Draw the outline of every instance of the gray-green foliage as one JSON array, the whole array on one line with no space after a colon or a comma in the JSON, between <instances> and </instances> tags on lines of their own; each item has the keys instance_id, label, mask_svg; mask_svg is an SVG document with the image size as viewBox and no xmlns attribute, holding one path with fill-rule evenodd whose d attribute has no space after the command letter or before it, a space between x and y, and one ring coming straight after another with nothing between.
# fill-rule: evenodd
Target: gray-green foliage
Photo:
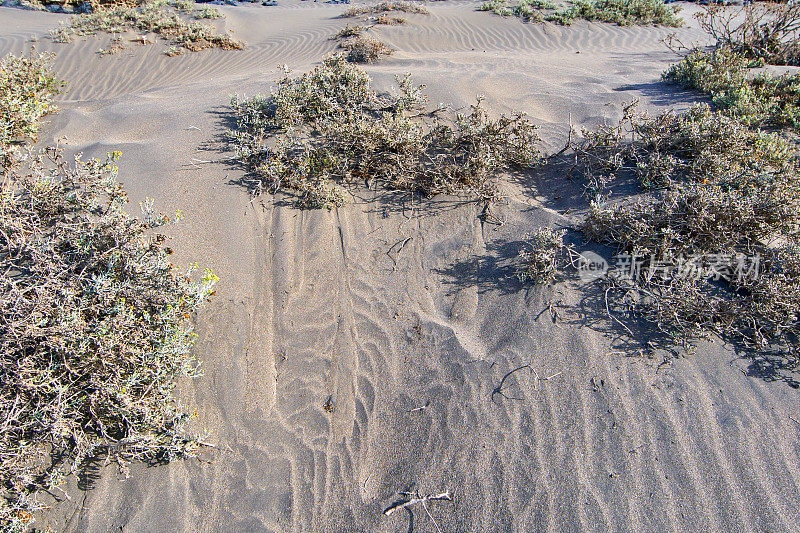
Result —
<instances>
[{"instance_id":1,"label":"gray-green foliage","mask_svg":"<svg viewBox=\"0 0 800 533\"><path fill-rule=\"evenodd\" d=\"M17 149L15 145L36 139L41 118L58 110L52 99L62 90L63 83L55 78L51 69L51 56L44 54L33 54L28 57L8 55L0 61L0 170L5 171Z\"/></svg>"},{"instance_id":2,"label":"gray-green foliage","mask_svg":"<svg viewBox=\"0 0 800 533\"><path fill-rule=\"evenodd\" d=\"M791 347L800 329L800 259L800 167L795 146L779 134L756 131L703 105L682 113L663 113L653 117L628 113L619 126L588 132L584 141L575 146L578 164L593 187L594 200L582 228L588 238L614 246L618 252L638 256L643 273L661 261L679 261L699 258L700 275L689 276L673 269L666 277L658 275L606 280L616 290L613 306L625 315L643 318L683 343L712 331L762 348L771 342ZM660 187L651 196L625 205L604 200L602 186L626 176L637 176L644 185ZM733 275L730 269L745 260L761 262L755 276ZM721 281L702 271L704 264L722 258L726 262Z\"/></svg>"},{"instance_id":3,"label":"gray-green foliage","mask_svg":"<svg viewBox=\"0 0 800 533\"><path fill-rule=\"evenodd\" d=\"M223 33L219 33L212 27L193 19L220 18L221 14L217 9L197 6L193 1L177 0L148 0L136 5L117 4L98 6L93 13L75 15L53 32L54 39L59 42L69 42L77 36L93 35L99 33L113 33L131 30L155 33L175 45L175 50L197 51L214 47L230 50L244 48L244 44Z\"/></svg>"},{"instance_id":4,"label":"gray-green foliage","mask_svg":"<svg viewBox=\"0 0 800 533\"><path fill-rule=\"evenodd\" d=\"M506 0L487 0L478 9L484 11L489 11L502 16L515 16L527 21L537 22L548 21L567 26L575 19L613 23L623 26L636 25L660 25L676 27L682 25L682 20L678 17L676 8L666 6L661 0L577 0L562 8L548 2L537 0L521 0L511 3Z\"/></svg>"},{"instance_id":5,"label":"gray-green foliage","mask_svg":"<svg viewBox=\"0 0 800 533\"><path fill-rule=\"evenodd\" d=\"M285 188L299 191L304 206L329 207L342 204L345 198L343 185L357 181L383 185L388 188L411 190L429 195L439 193L468 193L488 197L494 194L493 178L503 171L535 165L539 160L536 129L521 113L492 120L479 101L467 114L457 113L450 122L442 118L443 108L426 113L423 86L414 86L409 76L397 79L396 95L377 95L366 73L339 54L326 59L321 66L297 78L285 75L270 96L245 99L233 98L232 105L237 117L237 153L241 160L256 176L261 187L273 192Z\"/></svg>"},{"instance_id":6,"label":"gray-green foliage","mask_svg":"<svg viewBox=\"0 0 800 533\"><path fill-rule=\"evenodd\" d=\"M164 237L154 232L169 219L155 212L150 201L143 203L141 219L126 213L127 194L116 180L118 152L109 153L106 159L64 161L57 147L35 155L23 143L33 141L43 114L53 111L52 96L61 86L49 68L48 57L5 58L0 83L13 97L0 100L0 115L5 127L0 143L4 159L0 187L0 428L0 531L27 532L41 507L35 495L40 491L55 491L68 473L81 471L84 461L102 455L124 467L128 460L162 461L179 456L194 456L201 444L183 428L187 416L172 395L178 376L198 373L190 351L195 336L191 326L192 314L210 294L217 277L208 270L201 276L179 271L169 260L170 249L164 246Z\"/></svg>"},{"instance_id":7,"label":"gray-green foliage","mask_svg":"<svg viewBox=\"0 0 800 533\"><path fill-rule=\"evenodd\" d=\"M708 50L694 49L687 53L682 60L669 68L664 74L664 79L711 95L716 108L728 115L752 127L768 126L773 127L789 126L795 129L800 128L800 74L789 74L774 76L766 72L752 75L751 68L763 65L725 46Z\"/></svg>"}]
</instances>

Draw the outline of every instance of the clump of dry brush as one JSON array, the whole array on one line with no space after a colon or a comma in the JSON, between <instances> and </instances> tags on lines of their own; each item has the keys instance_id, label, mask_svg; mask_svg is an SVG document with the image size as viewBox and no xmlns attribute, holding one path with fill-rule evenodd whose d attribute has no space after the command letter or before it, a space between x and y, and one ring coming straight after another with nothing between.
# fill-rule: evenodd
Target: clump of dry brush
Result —
<instances>
[{"instance_id":1,"label":"clump of dry brush","mask_svg":"<svg viewBox=\"0 0 800 533\"><path fill-rule=\"evenodd\" d=\"M800 327L800 166L794 144L778 134L752 130L737 121L700 105L682 114L668 112L652 117L628 107L620 124L585 133L585 140L574 144L576 167L583 173L595 198L581 229L589 239L607 244L638 263L638 269L605 277L608 312L647 321L683 345L712 331L760 349L773 345L795 350ZM601 195L609 182L635 176L649 192L633 203L617 203Z\"/></svg>"},{"instance_id":2,"label":"clump of dry brush","mask_svg":"<svg viewBox=\"0 0 800 533\"><path fill-rule=\"evenodd\" d=\"M372 37L360 35L355 37L345 39L340 42L339 47L347 51L346 57L349 62L356 63L369 63L374 62L381 58L392 54L394 50L384 43Z\"/></svg>"},{"instance_id":3,"label":"clump of dry brush","mask_svg":"<svg viewBox=\"0 0 800 533\"><path fill-rule=\"evenodd\" d=\"M348 25L332 38L340 41L339 47L347 51L346 57L350 61L356 63L367 63L376 61L381 58L392 54L395 50L379 40L366 34L372 27L383 25L394 25L406 23L406 19L389 14L393 12L399 12L417 14L429 14L428 10L421 6L406 2L392 1L385 1L373 6L350 7L339 16L343 18L360 18L360 24L354 25Z\"/></svg>"},{"instance_id":4,"label":"clump of dry brush","mask_svg":"<svg viewBox=\"0 0 800 533\"><path fill-rule=\"evenodd\" d=\"M748 5L738 10L724 9L718 6L709 7L697 14L700 25L715 41L712 46L703 48L688 48L672 35L667 44L674 50L685 54L682 60L671 67L664 75L664 79L712 95L714 106L722 112L752 127L781 128L788 126L797 130L800 126L800 74L788 74L775 76L763 71L754 75L752 68L767 65L796 65L800 59L800 4L791 3L787 4L757 3Z\"/></svg>"},{"instance_id":5,"label":"clump of dry brush","mask_svg":"<svg viewBox=\"0 0 800 533\"><path fill-rule=\"evenodd\" d=\"M408 2L398 1L383 1L375 5L369 6L350 7L341 14L341 18L350 18L365 15L381 15L390 12L401 12L415 14L429 14L429 11L423 6Z\"/></svg>"},{"instance_id":6,"label":"clump of dry brush","mask_svg":"<svg viewBox=\"0 0 800 533\"><path fill-rule=\"evenodd\" d=\"M59 93L63 85L52 73L49 67L51 59L50 55L32 55L28 57L8 55L0 61L0 147L1 151L0 170L4 173L14 158L19 156L19 144L35 139L38 131L40 119L44 116L57 110L52 98Z\"/></svg>"},{"instance_id":7,"label":"clump of dry brush","mask_svg":"<svg viewBox=\"0 0 800 533\"><path fill-rule=\"evenodd\" d=\"M258 188L273 192L287 188L299 192L303 206L331 208L346 201L343 185L356 181L431 195L439 193L470 194L485 198L495 196L493 179L499 172L536 165L539 159L535 126L520 113L491 119L479 100L467 113L457 113L450 121L443 118L444 108L425 111L424 86L414 86L409 75L397 79L397 95L377 95L366 73L339 54L326 59L321 66L297 78L291 78L287 72L270 96L242 100L235 96L231 102L237 118L236 144L238 157L257 178Z\"/></svg>"},{"instance_id":8,"label":"clump of dry brush","mask_svg":"<svg viewBox=\"0 0 800 533\"><path fill-rule=\"evenodd\" d=\"M0 531L23 531L31 524L39 507L35 494L43 490L53 492L70 471L79 472L85 460L103 455L123 466L129 460L159 461L198 453L200 443L182 428L187 417L171 394L180 375L196 375L197 367L189 352L195 336L191 327L192 314L211 292L217 278L210 270L199 276L180 271L169 262L163 236L153 232L170 220L154 212L150 201L142 204L142 218L134 218L123 210L128 198L116 179L116 151L103 160L65 162L56 147L36 155L11 152L13 159L4 167L0 192ZM6 60L13 73L3 69L0 83L19 89L27 85L53 87L52 74L42 57L27 61ZM26 105L11 113L24 122Z\"/></svg>"},{"instance_id":9,"label":"clump of dry brush","mask_svg":"<svg viewBox=\"0 0 800 533\"><path fill-rule=\"evenodd\" d=\"M576 168L580 170L594 199L581 229L589 239L608 244L626 257L628 271L616 270L604 278L607 312L647 321L686 346L699 336L712 332L758 349L776 349L799 356L800 312L800 168L795 134L800 123L798 75L752 74L751 68L766 64L797 64L800 56L797 31L800 26L800 4L784 4L750 4L737 11L713 6L698 14L700 25L717 41L709 48L687 48L674 38L667 44L687 55L664 74L664 78L713 95L713 110L701 105L681 114L669 112L652 117L628 107L620 124L584 133L584 141L573 144ZM606 195L608 185L624 177L638 179L646 192L632 203L611 202Z\"/></svg>"},{"instance_id":10,"label":"clump of dry brush","mask_svg":"<svg viewBox=\"0 0 800 533\"><path fill-rule=\"evenodd\" d=\"M197 20L223 17L220 11L214 8L201 7L190 0L146 0L140 3L98 5L93 12L74 16L51 33L57 42L70 42L77 36L93 35L99 33L117 33L131 30L141 32L151 32L174 44L167 55L178 55L182 50L197 51L209 48L220 48L226 50L244 49L244 43L233 39L230 35L218 32L213 28ZM103 52L109 53L122 48L121 37L116 37L112 48Z\"/></svg>"},{"instance_id":11,"label":"clump of dry brush","mask_svg":"<svg viewBox=\"0 0 800 533\"><path fill-rule=\"evenodd\" d=\"M695 15L701 28L715 40L716 46L726 48L749 59L761 60L773 65L800 65L800 4L793 2L780 3L767 2L749 3L736 11L717 5L709 6Z\"/></svg>"},{"instance_id":12,"label":"clump of dry brush","mask_svg":"<svg viewBox=\"0 0 800 533\"><path fill-rule=\"evenodd\" d=\"M506 0L487 0L477 8L482 11L488 11L503 16L515 16L527 22L542 22L547 21L569 26L575 19L613 23L621 26L640 25L660 25L676 27L681 26L683 22L677 15L677 8L666 6L662 0L576 0L567 7L559 8L556 4L542 0L521 0L510 3Z\"/></svg>"}]
</instances>

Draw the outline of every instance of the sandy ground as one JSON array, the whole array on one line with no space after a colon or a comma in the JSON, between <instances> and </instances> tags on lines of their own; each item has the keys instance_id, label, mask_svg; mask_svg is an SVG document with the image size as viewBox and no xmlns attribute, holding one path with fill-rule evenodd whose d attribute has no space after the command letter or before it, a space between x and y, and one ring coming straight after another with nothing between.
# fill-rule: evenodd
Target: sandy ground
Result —
<instances>
[{"instance_id":1,"label":"sandy ground","mask_svg":"<svg viewBox=\"0 0 800 533\"><path fill-rule=\"evenodd\" d=\"M0 8L0 54L36 49L55 51L57 72L70 83L43 134L43 143L61 139L68 151L94 156L116 148L123 152L120 176L135 202L152 196L163 211L183 210L185 221L169 231L177 263L212 266L221 278L216 299L199 315L196 353L206 373L181 385L180 400L198 415L191 423L218 447L204 458L155 467L135 465L128 480L108 466L86 477L36 525L46 530L103 532L254 531L437 531L422 507L384 517L382 510L413 482L422 494L450 490L454 501L428 505L442 531L800 531L800 395L797 378L771 360L748 357L717 341L702 344L695 355L671 360L641 354L642 340L625 339L591 300L591 289L572 282L549 288L524 288L513 277L509 264L534 227L567 225L585 206L579 187L557 171L513 178L503 186L509 200L491 208L495 217L481 217L482 206L445 197L428 200L363 189L346 208L301 212L285 198L266 195L254 200L239 182L242 173L223 162L229 95L264 93L277 78L280 64L305 72L335 48L329 37L344 25L340 6L282 0L280 7L226 7L224 27L249 43L242 52L205 51L174 58L163 56L164 45L136 46L111 57L95 53L108 39L94 38L58 46L45 36L64 16ZM491 112L524 110L540 125L545 152L560 149L570 129L617 118L622 103L638 98L646 108L687 107L697 98L660 83L659 75L676 56L660 42L668 30L578 23L571 27L530 24L474 11L474 3L431 4L431 16L410 16L408 25L382 28L380 34L398 53L368 69L378 87L388 88L395 75L409 71L428 86L431 101L465 106L482 93ZM491 393L507 372L526 363L551 380L537 382L530 372L519 371L505 381L508 399ZM688 42L701 37L692 27L679 31Z\"/></svg>"}]
</instances>

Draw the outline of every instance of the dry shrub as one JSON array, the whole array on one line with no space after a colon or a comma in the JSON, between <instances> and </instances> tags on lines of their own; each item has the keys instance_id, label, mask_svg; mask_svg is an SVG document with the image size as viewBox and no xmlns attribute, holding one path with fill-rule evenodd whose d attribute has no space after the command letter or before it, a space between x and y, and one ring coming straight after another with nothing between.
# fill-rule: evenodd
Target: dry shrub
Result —
<instances>
[{"instance_id":1,"label":"dry shrub","mask_svg":"<svg viewBox=\"0 0 800 533\"><path fill-rule=\"evenodd\" d=\"M340 43L339 47L347 51L347 60L354 63L365 63L374 62L381 58L392 54L395 51L382 42L371 37L363 36L347 39Z\"/></svg>"},{"instance_id":2,"label":"dry shrub","mask_svg":"<svg viewBox=\"0 0 800 533\"><path fill-rule=\"evenodd\" d=\"M128 460L156 462L197 454L201 443L182 429L187 417L171 394L180 375L196 375L197 367L189 352L195 336L191 327L191 316L210 293L217 278L209 270L196 282L191 270L182 273L167 260L171 251L163 245L165 238L153 231L170 220L154 212L150 201L142 204L142 220L126 214L127 195L115 180L117 151L101 161L76 158L73 166L64 161L56 148L35 156L5 150L9 137L3 136L4 152L11 154L0 181L0 421L0 531L27 531L41 506L35 497L38 491L55 491L68 473L79 473L88 459L104 455L124 468ZM23 100L10 108L10 123L29 138L36 132L38 118L52 106L38 107L60 87L47 66L46 57L26 59L6 58L3 85Z\"/></svg>"},{"instance_id":3,"label":"dry shrub","mask_svg":"<svg viewBox=\"0 0 800 533\"><path fill-rule=\"evenodd\" d=\"M716 108L728 115L752 127L778 127L789 126L796 129L800 127L800 74L788 74L776 76L763 72L753 76L751 69L762 65L763 58L751 59L727 45L707 49L690 49L681 61L671 66L663 75L665 80L674 83L679 83L690 89L695 89L711 95Z\"/></svg>"},{"instance_id":4,"label":"dry shrub","mask_svg":"<svg viewBox=\"0 0 800 533\"><path fill-rule=\"evenodd\" d=\"M359 25L352 25L352 27L349 23L346 27L341 30L330 39L333 40L338 40L361 36L367 29L363 26Z\"/></svg>"},{"instance_id":5,"label":"dry shrub","mask_svg":"<svg viewBox=\"0 0 800 533\"><path fill-rule=\"evenodd\" d=\"M374 25L395 25L404 24L407 20L401 17L397 17L389 16L385 14L381 14L374 19Z\"/></svg>"},{"instance_id":6,"label":"dry shrub","mask_svg":"<svg viewBox=\"0 0 800 533\"><path fill-rule=\"evenodd\" d=\"M578 0L575 4L572 18L578 18L590 21L597 21L613 23L621 26L640 25L659 25L675 27L681 26L683 22L677 15L678 9L666 5L660 0Z\"/></svg>"},{"instance_id":7,"label":"dry shrub","mask_svg":"<svg viewBox=\"0 0 800 533\"><path fill-rule=\"evenodd\" d=\"M52 56L47 54L33 54L27 57L6 56L0 63L0 146L2 150L0 168L3 174L13 158L14 145L35 139L38 131L40 118L57 110L52 98L63 88L63 83L57 80L51 70Z\"/></svg>"},{"instance_id":8,"label":"dry shrub","mask_svg":"<svg viewBox=\"0 0 800 533\"><path fill-rule=\"evenodd\" d=\"M691 181L714 184L720 181L741 188L769 177L771 181L789 184L796 170L793 145L776 134L750 130L735 120L711 111L707 106L699 105L683 113L666 112L654 117L637 113L635 106L628 106L619 124L584 132L585 141L575 147L577 162L594 191L599 191L618 175L625 173L632 174L646 187L665 187L676 181Z\"/></svg>"},{"instance_id":9,"label":"dry shrub","mask_svg":"<svg viewBox=\"0 0 800 533\"><path fill-rule=\"evenodd\" d=\"M800 326L800 280L798 234L800 227L800 170L794 145L777 134L753 131L733 120L700 105L683 114L666 113L653 117L637 114L630 108L619 126L599 130L588 135L583 143L575 146L578 165L596 188L625 174L637 176L644 184L661 186L651 196L628 205L612 204L597 194L582 229L590 239L609 244L619 252L640 258L640 275L605 279L616 290L612 307L627 315L646 319L668 335L686 344L698 335L715 332L762 349L772 342L793 348ZM741 266L760 261L758 274L742 276ZM671 265L665 275L655 274L664 260ZM674 265L697 260L683 265L692 268L691 275Z\"/></svg>"},{"instance_id":10,"label":"dry shrub","mask_svg":"<svg viewBox=\"0 0 800 533\"><path fill-rule=\"evenodd\" d=\"M733 10L719 6L710 6L696 15L701 28L711 35L716 40L716 46L727 48L749 59L761 59L770 64L781 65L800 65L800 4L793 2L781 3L759 2L749 3L738 10Z\"/></svg>"},{"instance_id":11,"label":"dry shrub","mask_svg":"<svg viewBox=\"0 0 800 533\"><path fill-rule=\"evenodd\" d=\"M578 0L570 7L560 10L553 4L540 0L521 0L511 5L504 0L490 0L481 4L478 10L489 11L502 16L515 16L527 21L539 22L548 21L567 26L576 19L614 23L622 26L635 25L660 25L677 27L682 25L682 20L676 16L678 9L666 6L661 0Z\"/></svg>"},{"instance_id":12,"label":"dry shrub","mask_svg":"<svg viewBox=\"0 0 800 533\"><path fill-rule=\"evenodd\" d=\"M355 181L380 184L388 188L410 190L429 195L440 193L469 193L487 198L495 195L491 179L501 172L518 167L529 167L538 163L536 128L520 113L491 120L479 101L467 114L457 114L451 122L440 118L443 108L426 113L422 86L414 87L409 76L398 78L397 96L376 94L366 73L339 54L328 58L312 71L294 79L287 73L270 96L241 100L235 97L232 102L237 118L237 153L242 162L258 177L259 187L274 192L285 187L300 192L303 206L330 207L344 203L343 184Z\"/></svg>"},{"instance_id":13,"label":"dry shrub","mask_svg":"<svg viewBox=\"0 0 800 533\"><path fill-rule=\"evenodd\" d=\"M527 246L522 248L519 252L515 266L516 274L521 283L530 282L536 284L541 284L555 281L564 265L572 260L569 253L572 249L563 244L564 231L556 231L545 227L535 230L528 240Z\"/></svg>"},{"instance_id":14,"label":"dry shrub","mask_svg":"<svg viewBox=\"0 0 800 533\"><path fill-rule=\"evenodd\" d=\"M76 36L93 35L99 33L113 33L131 30L154 33L169 41L185 50L196 51L214 47L227 50L244 49L244 43L233 39L229 35L217 33L214 29L193 19L215 18L221 15L218 10L198 7L195 3L178 0L150 0L135 6L124 5L111 5L98 7L94 12L71 17L66 24L53 31L54 39L59 42L69 42Z\"/></svg>"},{"instance_id":15,"label":"dry shrub","mask_svg":"<svg viewBox=\"0 0 800 533\"><path fill-rule=\"evenodd\" d=\"M343 12L341 18L351 18L365 15L385 13L395 11L416 14L429 14L428 10L422 6L407 2L397 1L383 1L373 6L352 7Z\"/></svg>"}]
</instances>

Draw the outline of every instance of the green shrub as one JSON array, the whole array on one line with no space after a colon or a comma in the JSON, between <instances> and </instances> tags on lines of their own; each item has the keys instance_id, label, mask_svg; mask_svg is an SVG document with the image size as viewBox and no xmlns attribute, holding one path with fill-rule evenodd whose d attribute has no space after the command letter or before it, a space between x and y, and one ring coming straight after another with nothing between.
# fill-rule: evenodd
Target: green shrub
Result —
<instances>
[{"instance_id":1,"label":"green shrub","mask_svg":"<svg viewBox=\"0 0 800 533\"><path fill-rule=\"evenodd\" d=\"M135 459L153 461L196 454L199 442L181 429L186 416L171 395L179 374L195 375L197 367L189 353L194 338L189 318L210 293L216 277L208 270L199 282L192 282L191 270L182 274L169 262L162 236L150 232L169 220L145 204L141 221L128 215L123 209L128 197L115 179L117 153L104 160L76 161L73 169L59 161L52 171L40 160L33 164L34 174L4 182L0 199L0 389L0 483L5 504L0 504L0 523L9 527L37 508L29 496L39 490L53 490L65 473L48 458L61 455L72 459L76 471L84 460L102 453L121 463Z\"/></svg>"},{"instance_id":2,"label":"green shrub","mask_svg":"<svg viewBox=\"0 0 800 533\"><path fill-rule=\"evenodd\" d=\"M482 3L477 9L480 11L486 11L491 12L497 15L504 16L510 16L514 14L511 8L507 6L505 0L489 0Z\"/></svg>"},{"instance_id":3,"label":"green shrub","mask_svg":"<svg viewBox=\"0 0 800 533\"><path fill-rule=\"evenodd\" d=\"M345 201L342 185L356 181L381 184L389 188L417 191L427 195L439 193L469 193L492 197L494 189L491 179L500 172L519 167L530 167L538 162L536 128L520 114L491 120L479 101L468 114L457 114L450 123L439 117L441 108L431 112L424 112L423 86L414 87L408 76L398 79L397 96L377 96L366 73L339 54L326 59L322 65L296 79L285 76L271 96L241 100L235 97L231 102L237 117L237 155L257 177L261 188L274 192L286 187L300 192L302 204L311 207L332 207Z\"/></svg>"},{"instance_id":4,"label":"green shrub","mask_svg":"<svg viewBox=\"0 0 800 533\"><path fill-rule=\"evenodd\" d=\"M768 126L773 127L789 126L796 129L800 127L800 74L788 74L776 77L764 72L754 76L749 74L750 67L761 65L726 47L721 47L710 50L693 49L678 63L670 67L663 76L666 81L681 84L688 88L698 90L711 95L715 106L724 113L752 127Z\"/></svg>"},{"instance_id":5,"label":"green shrub","mask_svg":"<svg viewBox=\"0 0 800 533\"><path fill-rule=\"evenodd\" d=\"M53 31L54 39L58 42L69 42L76 36L93 35L99 33L114 33L129 30L154 33L171 42L182 49L196 51L214 47L230 50L244 48L244 43L235 40L228 35L218 33L211 27L191 19L216 18L221 15L218 10L205 7L200 8L193 2L157 0L150 0L135 6L123 5L100 6L92 13L72 16L66 24Z\"/></svg>"}]
</instances>

